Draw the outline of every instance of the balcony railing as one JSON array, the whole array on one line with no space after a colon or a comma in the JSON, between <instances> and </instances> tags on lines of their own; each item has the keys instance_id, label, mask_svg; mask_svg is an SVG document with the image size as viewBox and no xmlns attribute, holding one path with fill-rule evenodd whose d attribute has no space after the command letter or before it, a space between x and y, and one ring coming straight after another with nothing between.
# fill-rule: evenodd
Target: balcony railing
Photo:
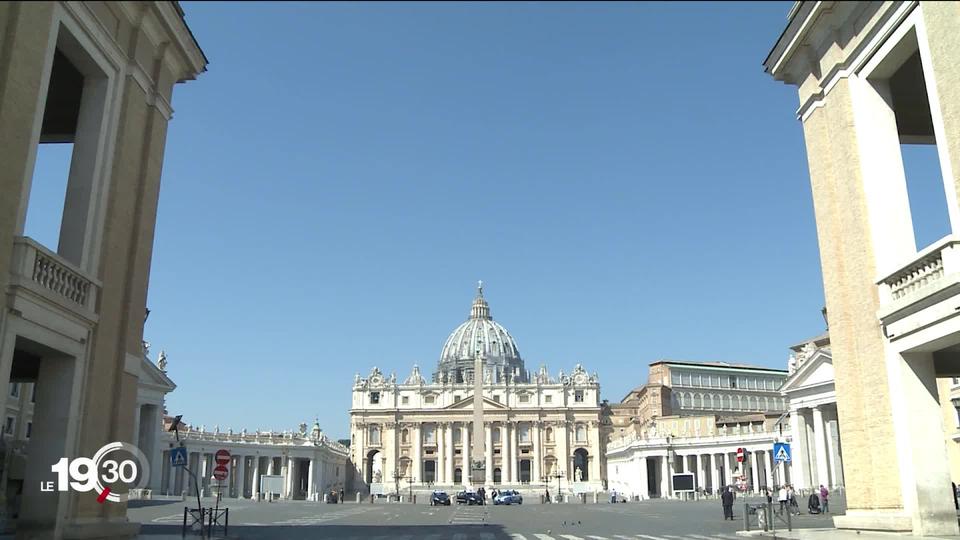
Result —
<instances>
[{"instance_id":1,"label":"balcony railing","mask_svg":"<svg viewBox=\"0 0 960 540\"><path fill-rule=\"evenodd\" d=\"M892 314L899 313L893 320L917 311L941 299L948 293L937 294L960 282L960 238L950 235L922 250L913 259L879 281L881 308L880 318L886 322Z\"/></svg>"},{"instance_id":2,"label":"balcony railing","mask_svg":"<svg viewBox=\"0 0 960 540\"><path fill-rule=\"evenodd\" d=\"M28 237L17 237L14 241L14 246L12 271L14 284L32 289L66 307L75 311L80 311L85 314L95 313L96 297L101 284L88 276L58 255Z\"/></svg>"}]
</instances>

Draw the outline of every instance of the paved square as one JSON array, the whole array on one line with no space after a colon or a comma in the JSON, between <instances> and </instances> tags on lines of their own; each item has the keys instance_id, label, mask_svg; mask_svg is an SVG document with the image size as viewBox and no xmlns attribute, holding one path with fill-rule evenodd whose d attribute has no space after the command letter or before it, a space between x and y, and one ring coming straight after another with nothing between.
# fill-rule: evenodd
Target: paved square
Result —
<instances>
[{"instance_id":1,"label":"paved square","mask_svg":"<svg viewBox=\"0 0 960 540\"><path fill-rule=\"evenodd\" d=\"M229 538L256 539L296 539L317 538L397 540L500 540L613 540L732 540L743 526L743 498L735 507L736 521L723 521L719 501L686 502L659 500L621 504L526 504L518 506L464 506L434 507L424 504L325 504L297 501L270 503L246 501L229 501L230 515ZM130 519L143 522L142 538L163 535L180 535L184 502L154 502L132 503L129 513ZM800 528L832 527L830 516L802 515L794 518L794 526ZM836 500L839 510L843 502ZM757 498L750 503L762 502Z\"/></svg>"}]
</instances>

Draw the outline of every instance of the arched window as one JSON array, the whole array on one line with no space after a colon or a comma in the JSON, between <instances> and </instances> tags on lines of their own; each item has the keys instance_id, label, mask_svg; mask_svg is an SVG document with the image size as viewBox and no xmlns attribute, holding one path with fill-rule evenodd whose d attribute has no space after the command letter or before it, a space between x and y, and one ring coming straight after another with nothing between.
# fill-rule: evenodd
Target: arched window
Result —
<instances>
[{"instance_id":1,"label":"arched window","mask_svg":"<svg viewBox=\"0 0 960 540\"><path fill-rule=\"evenodd\" d=\"M765 396L763 399L763 410L768 411L770 410L770 405L769 398Z\"/></svg>"},{"instance_id":2,"label":"arched window","mask_svg":"<svg viewBox=\"0 0 960 540\"><path fill-rule=\"evenodd\" d=\"M722 408L727 410L731 410L732 409L731 396L729 395L724 395L723 398L723 404Z\"/></svg>"},{"instance_id":3,"label":"arched window","mask_svg":"<svg viewBox=\"0 0 960 540\"><path fill-rule=\"evenodd\" d=\"M369 444L374 445L380 445L380 436L381 432L379 426L374 425L369 428Z\"/></svg>"},{"instance_id":4,"label":"arched window","mask_svg":"<svg viewBox=\"0 0 960 540\"><path fill-rule=\"evenodd\" d=\"M696 393L694 399L694 408L700 409L703 408L703 402L702 395L698 393Z\"/></svg>"},{"instance_id":5,"label":"arched window","mask_svg":"<svg viewBox=\"0 0 960 540\"><path fill-rule=\"evenodd\" d=\"M553 442L553 430L550 426L545 429L545 441L549 443Z\"/></svg>"},{"instance_id":6,"label":"arched window","mask_svg":"<svg viewBox=\"0 0 960 540\"><path fill-rule=\"evenodd\" d=\"M409 444L409 430L405 428L404 428L401 433L401 442L404 444Z\"/></svg>"},{"instance_id":7,"label":"arched window","mask_svg":"<svg viewBox=\"0 0 960 540\"><path fill-rule=\"evenodd\" d=\"M494 425L491 429L491 439L493 444L498 444L501 440L501 430L499 426Z\"/></svg>"}]
</instances>

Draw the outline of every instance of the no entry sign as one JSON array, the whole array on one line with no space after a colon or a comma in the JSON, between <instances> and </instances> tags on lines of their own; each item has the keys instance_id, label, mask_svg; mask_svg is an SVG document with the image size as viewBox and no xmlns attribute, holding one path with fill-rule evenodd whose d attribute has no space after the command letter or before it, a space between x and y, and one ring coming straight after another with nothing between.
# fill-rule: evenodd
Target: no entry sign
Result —
<instances>
[{"instance_id":1,"label":"no entry sign","mask_svg":"<svg viewBox=\"0 0 960 540\"><path fill-rule=\"evenodd\" d=\"M226 479L229 473L229 465L231 461L231 455L229 451L225 449L220 449L215 454L214 459L217 465L214 469L213 476L217 481L222 481Z\"/></svg>"},{"instance_id":2,"label":"no entry sign","mask_svg":"<svg viewBox=\"0 0 960 540\"><path fill-rule=\"evenodd\" d=\"M741 447L737 449L737 461L741 463L744 461L745 453L745 449Z\"/></svg>"},{"instance_id":3,"label":"no entry sign","mask_svg":"<svg viewBox=\"0 0 960 540\"><path fill-rule=\"evenodd\" d=\"M225 449L219 449L215 454L215 460L218 465L227 466L229 465L231 459L231 455L229 451Z\"/></svg>"},{"instance_id":4,"label":"no entry sign","mask_svg":"<svg viewBox=\"0 0 960 540\"><path fill-rule=\"evenodd\" d=\"M228 468L224 465L219 465L213 469L213 477L218 481L223 481L227 478L228 474Z\"/></svg>"}]
</instances>

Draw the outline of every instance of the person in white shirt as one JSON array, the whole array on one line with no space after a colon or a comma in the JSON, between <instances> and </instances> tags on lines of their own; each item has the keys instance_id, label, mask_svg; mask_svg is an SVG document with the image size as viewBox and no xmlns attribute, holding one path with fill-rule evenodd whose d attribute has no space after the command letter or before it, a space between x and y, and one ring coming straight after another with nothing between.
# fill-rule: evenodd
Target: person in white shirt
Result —
<instances>
[{"instance_id":1,"label":"person in white shirt","mask_svg":"<svg viewBox=\"0 0 960 540\"><path fill-rule=\"evenodd\" d=\"M778 498L780 514L782 515L785 508L789 511L788 502L788 495L787 490L784 486L780 486L778 493Z\"/></svg>"}]
</instances>

